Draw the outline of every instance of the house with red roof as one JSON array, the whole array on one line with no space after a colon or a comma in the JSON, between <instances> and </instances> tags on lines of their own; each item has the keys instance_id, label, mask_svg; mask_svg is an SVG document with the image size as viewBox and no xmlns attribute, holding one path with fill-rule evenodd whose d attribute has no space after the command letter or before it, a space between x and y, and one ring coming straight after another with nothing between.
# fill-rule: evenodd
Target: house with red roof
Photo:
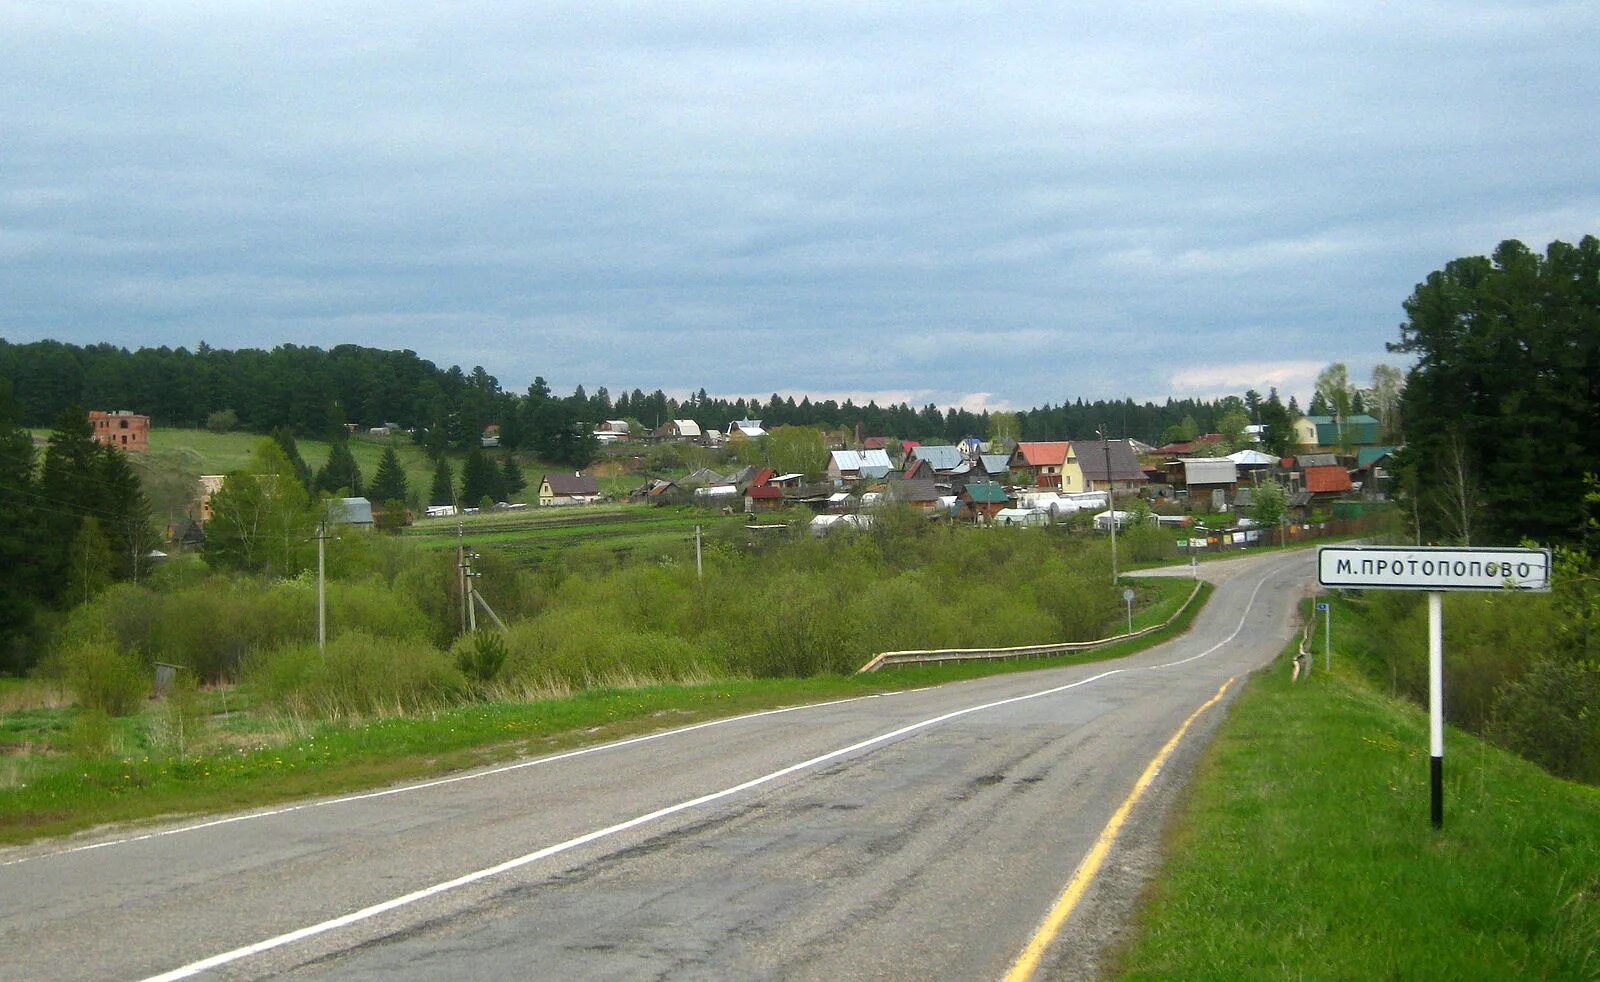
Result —
<instances>
[{"instance_id":1,"label":"house with red roof","mask_svg":"<svg viewBox=\"0 0 1600 982\"><path fill-rule=\"evenodd\" d=\"M1032 486L1042 488L1056 488L1074 492L1084 490L1081 471L1074 474L1069 470L1068 461L1073 456L1071 443L1064 441L1052 442L1022 442L1017 444L1010 458L1010 469L1015 473L1026 474ZM1076 470L1076 460L1072 469Z\"/></svg>"}]
</instances>

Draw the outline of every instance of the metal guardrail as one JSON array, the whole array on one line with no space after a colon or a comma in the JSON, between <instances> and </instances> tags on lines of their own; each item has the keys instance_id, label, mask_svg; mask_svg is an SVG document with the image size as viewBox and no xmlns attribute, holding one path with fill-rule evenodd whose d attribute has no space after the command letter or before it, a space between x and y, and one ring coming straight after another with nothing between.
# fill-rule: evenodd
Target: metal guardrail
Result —
<instances>
[{"instance_id":1,"label":"metal guardrail","mask_svg":"<svg viewBox=\"0 0 1600 982\"><path fill-rule=\"evenodd\" d=\"M1175 622L1189 607L1202 590L1203 582L1196 582L1190 594L1175 612L1161 624L1097 640L1002 648L912 650L879 653L859 669L856 674L876 671L887 665L928 664L963 661L1045 657L1089 650L1118 642L1142 637L1165 629Z\"/></svg>"}]
</instances>

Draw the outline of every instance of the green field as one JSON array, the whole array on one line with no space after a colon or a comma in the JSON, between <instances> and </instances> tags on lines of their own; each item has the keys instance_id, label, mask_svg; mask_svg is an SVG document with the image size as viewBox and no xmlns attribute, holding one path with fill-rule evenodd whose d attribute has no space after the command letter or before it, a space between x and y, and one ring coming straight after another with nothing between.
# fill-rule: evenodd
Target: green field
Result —
<instances>
[{"instance_id":1,"label":"green field","mask_svg":"<svg viewBox=\"0 0 1600 982\"><path fill-rule=\"evenodd\" d=\"M1323 672L1319 641L1317 669L1309 680L1291 685L1286 657L1250 681L1206 755L1168 836L1169 860L1140 911L1135 937L1118 958L1123 979L1600 978L1600 789L1553 778L1533 765L1453 729L1447 733L1445 828L1437 832L1429 826L1426 712L1379 692L1334 652L1334 672Z\"/></svg>"},{"instance_id":2,"label":"green field","mask_svg":"<svg viewBox=\"0 0 1600 982\"><path fill-rule=\"evenodd\" d=\"M142 478L157 521L164 523L180 520L198 494L198 479L201 474L225 474L245 466L262 435L242 432L217 433L205 429L151 428L149 453L129 455ZM392 446L400 460L414 495L425 497L431 485L434 467L420 447L407 436L383 438L357 434L348 443L365 481L374 478L385 449ZM529 486L511 500L536 501L540 475L546 470L558 470L519 454L518 460ZM302 460L314 472L326 463L332 447L328 440L296 439ZM449 456L454 477L459 482L465 454L453 451ZM37 428L29 431L41 445L51 431ZM489 452L497 462L501 451Z\"/></svg>"},{"instance_id":3,"label":"green field","mask_svg":"<svg viewBox=\"0 0 1600 982\"><path fill-rule=\"evenodd\" d=\"M750 517L743 515L726 516L689 506L659 508L641 505L621 504L538 509L464 516L459 520L471 546L490 547L519 565L537 565L576 548L594 548L617 556L640 552L681 556L691 555L695 526L701 526L706 536L717 530L739 530ZM425 548L454 549L457 539L457 518L421 520L403 534Z\"/></svg>"}]
</instances>

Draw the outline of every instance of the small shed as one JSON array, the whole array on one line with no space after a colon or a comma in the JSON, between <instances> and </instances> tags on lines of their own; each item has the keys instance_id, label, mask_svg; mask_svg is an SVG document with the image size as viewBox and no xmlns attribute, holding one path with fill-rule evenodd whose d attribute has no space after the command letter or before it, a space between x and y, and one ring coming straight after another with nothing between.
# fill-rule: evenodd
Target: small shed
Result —
<instances>
[{"instance_id":1,"label":"small shed","mask_svg":"<svg viewBox=\"0 0 1600 982\"><path fill-rule=\"evenodd\" d=\"M329 517L334 523L364 531L373 529L375 523L371 502L366 497L346 497L330 503Z\"/></svg>"}]
</instances>

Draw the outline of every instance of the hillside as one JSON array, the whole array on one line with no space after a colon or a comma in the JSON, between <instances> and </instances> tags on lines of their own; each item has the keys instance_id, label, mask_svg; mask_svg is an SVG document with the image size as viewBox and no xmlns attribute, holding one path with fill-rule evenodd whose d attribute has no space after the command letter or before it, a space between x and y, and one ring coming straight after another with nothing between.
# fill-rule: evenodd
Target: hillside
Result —
<instances>
[{"instance_id":1,"label":"hillside","mask_svg":"<svg viewBox=\"0 0 1600 982\"><path fill-rule=\"evenodd\" d=\"M164 524L181 520L196 495L200 474L225 473L244 467L262 434L154 427L150 432L150 452L129 456L142 478L155 522ZM386 447L393 446L402 464L413 493L425 495L432 482L433 466L420 447L407 437L388 439L356 434L350 438L350 449L359 466L364 481L374 477ZM326 440L297 439L298 450L312 472L326 464L332 445ZM518 455L530 485L535 483L542 466L523 455ZM458 482L465 454L453 452L448 455ZM41 446L51 431L41 427L29 430ZM530 486L517 500L527 500L538 491Z\"/></svg>"}]
</instances>

